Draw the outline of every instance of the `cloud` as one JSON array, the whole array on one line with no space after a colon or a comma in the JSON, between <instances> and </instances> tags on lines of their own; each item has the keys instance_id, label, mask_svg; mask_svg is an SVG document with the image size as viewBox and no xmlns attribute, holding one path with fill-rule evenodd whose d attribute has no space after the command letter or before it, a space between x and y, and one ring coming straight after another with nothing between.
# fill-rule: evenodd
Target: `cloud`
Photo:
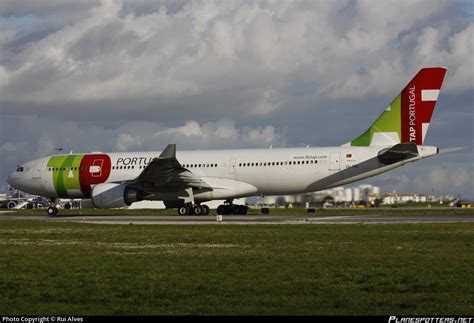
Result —
<instances>
[{"instance_id":1,"label":"cloud","mask_svg":"<svg viewBox=\"0 0 474 323\"><path fill-rule=\"evenodd\" d=\"M119 151L127 151L131 148L142 145L144 140L140 137L121 133L117 138L114 148Z\"/></svg>"},{"instance_id":2,"label":"cloud","mask_svg":"<svg viewBox=\"0 0 474 323\"><path fill-rule=\"evenodd\" d=\"M424 170L420 176L415 176L411 177L406 174L396 178L390 177L390 179L395 180L391 185L386 187L387 188L391 187L398 192L403 193L421 192L427 194L448 194L454 192L458 192L454 194L462 195L461 192L465 192L464 197L472 198L472 192L474 188L472 181L474 174L474 169L467 169L463 167L449 168L442 166L433 166L428 169Z\"/></svg>"},{"instance_id":3,"label":"cloud","mask_svg":"<svg viewBox=\"0 0 474 323\"><path fill-rule=\"evenodd\" d=\"M29 115L18 117L10 117L2 129L2 138L4 142L0 147L0 152L4 164L0 170L1 175L6 177L7 172L18 163L56 153L56 148L62 148L64 152L119 151L137 151L142 150L159 151L171 143L176 143L179 150L192 150L208 148L226 148L265 147L272 145L281 147L286 145L287 139L284 132L277 132L271 125L254 127L244 126L239 127L231 120L225 119L201 124L196 121L187 121L182 126L168 127L158 123L148 122L130 122L117 127L110 128L72 121L59 123L49 119ZM19 133L14 130L18 128L23 130ZM44 129L48 129L47 133Z\"/></svg>"},{"instance_id":4,"label":"cloud","mask_svg":"<svg viewBox=\"0 0 474 323\"><path fill-rule=\"evenodd\" d=\"M474 153L471 148L456 152L438 155L415 163L411 163L392 171L380 175L369 180L370 184L382 186L382 193L387 193L395 191L398 193L408 193L437 194L456 195L472 199L474 190L474 184L472 180L474 177ZM465 164L466 160L469 163Z\"/></svg>"},{"instance_id":5,"label":"cloud","mask_svg":"<svg viewBox=\"0 0 474 323\"><path fill-rule=\"evenodd\" d=\"M459 2L419 0L413 1L240 1L184 0L62 1L54 0L34 1L2 0L0 4L0 147L2 171L21 161L53 152L59 146L76 151L104 150L157 150L173 142L186 149L200 149L274 146L329 145L343 144L366 129L409 80L423 66L448 66L448 71L439 103L446 112L436 112L440 132L432 125L430 132L437 144L451 146L454 140L472 145L472 108L474 84L472 69L474 57L472 49L473 21L465 16L464 4ZM463 161L458 170L468 169L468 161ZM456 138L444 134L457 128Z\"/></svg>"},{"instance_id":6,"label":"cloud","mask_svg":"<svg viewBox=\"0 0 474 323\"><path fill-rule=\"evenodd\" d=\"M2 73L3 102L27 102L44 103L131 99L140 101L147 97L157 99L208 95L218 91L231 89L252 96L256 107L242 107L243 113L267 115L278 111L278 105L267 102L269 97L281 91L297 78L323 84L315 95L334 99L365 97L370 94L385 94L424 65L450 65L451 84L447 89L470 90L474 85L467 82L469 76L461 67L473 62L471 38L474 22L457 30L441 18L441 27L428 19L449 7L449 1L415 1L404 4L398 1L379 3L363 1L356 2L342 1L331 4L323 2L230 2L196 1L185 2L174 12L168 12L169 3L161 2L159 6L146 1L140 2L151 11L137 12L140 6L126 1L103 1L97 4L87 2L82 5L67 2L59 7L60 11L76 10L83 13L44 36L19 47L9 48L9 44L14 43L10 29L3 38L11 40L0 42L5 56ZM2 11L7 14L27 14L27 8L43 22L49 12L31 3L17 6L8 1ZM358 73L356 67L362 64L369 73ZM48 8L58 4L54 1L44 4ZM401 44L397 49L393 43ZM409 61L402 57L413 57Z\"/></svg>"}]
</instances>

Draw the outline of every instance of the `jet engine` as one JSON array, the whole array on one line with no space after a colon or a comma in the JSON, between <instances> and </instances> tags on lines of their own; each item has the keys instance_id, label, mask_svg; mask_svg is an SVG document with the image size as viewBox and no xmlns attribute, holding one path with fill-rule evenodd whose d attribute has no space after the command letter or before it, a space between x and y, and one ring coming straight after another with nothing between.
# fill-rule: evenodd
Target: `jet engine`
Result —
<instances>
[{"instance_id":1,"label":"jet engine","mask_svg":"<svg viewBox=\"0 0 474 323\"><path fill-rule=\"evenodd\" d=\"M110 183L104 183L102 184L97 184L92 190L91 197L94 207L99 208L119 208L128 205L130 205L135 202L142 200L141 195L141 191L136 190L131 188L124 184Z\"/></svg>"}]
</instances>

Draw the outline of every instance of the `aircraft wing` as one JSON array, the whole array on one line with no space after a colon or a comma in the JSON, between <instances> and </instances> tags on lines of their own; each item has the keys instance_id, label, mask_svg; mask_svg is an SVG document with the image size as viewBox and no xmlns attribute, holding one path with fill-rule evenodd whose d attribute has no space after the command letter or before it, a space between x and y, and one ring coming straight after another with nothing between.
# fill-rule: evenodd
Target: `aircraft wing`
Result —
<instances>
[{"instance_id":1,"label":"aircraft wing","mask_svg":"<svg viewBox=\"0 0 474 323\"><path fill-rule=\"evenodd\" d=\"M169 144L163 151L159 157L152 160L137 178L128 183L128 186L136 188L148 192L170 192L193 188L202 191L213 191L212 187L198 177L186 168L183 168L176 158L176 144Z\"/></svg>"}]
</instances>

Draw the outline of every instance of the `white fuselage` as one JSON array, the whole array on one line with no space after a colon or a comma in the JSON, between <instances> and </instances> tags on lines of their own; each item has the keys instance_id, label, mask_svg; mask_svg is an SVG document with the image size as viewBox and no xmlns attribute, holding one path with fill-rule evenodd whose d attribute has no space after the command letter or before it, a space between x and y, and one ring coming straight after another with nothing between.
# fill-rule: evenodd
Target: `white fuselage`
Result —
<instances>
[{"instance_id":1,"label":"white fuselage","mask_svg":"<svg viewBox=\"0 0 474 323\"><path fill-rule=\"evenodd\" d=\"M191 151L176 151L176 157L180 164L212 187L212 191L195 194L194 198L198 201L219 200L261 195L283 195L307 193L345 184L376 175L413 161L437 154L437 147L418 146L419 156L389 165L385 165L377 161L378 152L388 147L339 147L305 148L255 149ZM23 171L11 173L8 180L11 185L23 191L51 198L90 198L78 190L70 190L65 194L58 193L48 161L54 156L39 159L23 164ZM131 152L129 153L107 153L111 161L110 174L105 182L124 182L138 177L148 163L154 158L159 156L161 152ZM149 199L162 199L159 195Z\"/></svg>"}]
</instances>

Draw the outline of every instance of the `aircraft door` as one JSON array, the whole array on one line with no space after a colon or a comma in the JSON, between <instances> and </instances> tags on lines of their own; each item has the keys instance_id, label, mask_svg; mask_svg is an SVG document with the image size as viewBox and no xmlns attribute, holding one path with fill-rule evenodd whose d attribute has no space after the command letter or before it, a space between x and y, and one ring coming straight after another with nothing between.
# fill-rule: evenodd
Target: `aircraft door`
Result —
<instances>
[{"instance_id":1,"label":"aircraft door","mask_svg":"<svg viewBox=\"0 0 474 323\"><path fill-rule=\"evenodd\" d=\"M332 152L330 153L329 170L333 171L342 169L341 168L340 161L340 152Z\"/></svg>"},{"instance_id":2,"label":"aircraft door","mask_svg":"<svg viewBox=\"0 0 474 323\"><path fill-rule=\"evenodd\" d=\"M235 174L236 162L236 158L231 158L229 164L229 174Z\"/></svg>"}]
</instances>

